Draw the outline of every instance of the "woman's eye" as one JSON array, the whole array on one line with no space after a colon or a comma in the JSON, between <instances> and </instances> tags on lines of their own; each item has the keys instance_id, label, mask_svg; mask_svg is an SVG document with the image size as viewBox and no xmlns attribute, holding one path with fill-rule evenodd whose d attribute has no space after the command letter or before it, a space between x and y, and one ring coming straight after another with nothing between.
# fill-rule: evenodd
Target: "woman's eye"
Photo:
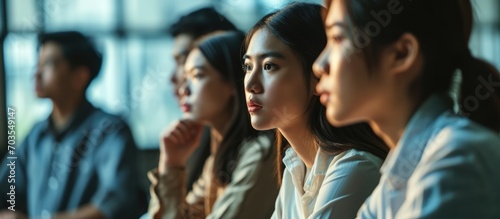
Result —
<instances>
[{"instance_id":1,"label":"woman's eye","mask_svg":"<svg viewBox=\"0 0 500 219\"><path fill-rule=\"evenodd\" d=\"M338 36L333 36L332 38L334 42L339 43L341 43L343 41L344 37L340 35L336 35Z\"/></svg>"},{"instance_id":2,"label":"woman's eye","mask_svg":"<svg viewBox=\"0 0 500 219\"><path fill-rule=\"evenodd\" d=\"M244 64L243 69L245 73L252 71L252 67L248 64Z\"/></svg>"},{"instance_id":3,"label":"woman's eye","mask_svg":"<svg viewBox=\"0 0 500 219\"><path fill-rule=\"evenodd\" d=\"M199 79L203 77L203 74L199 73L197 73L192 76L192 77L196 79Z\"/></svg>"},{"instance_id":4,"label":"woman's eye","mask_svg":"<svg viewBox=\"0 0 500 219\"><path fill-rule=\"evenodd\" d=\"M275 66L274 65L274 64L267 63L263 65L264 69L264 70L269 71L273 70Z\"/></svg>"}]
</instances>

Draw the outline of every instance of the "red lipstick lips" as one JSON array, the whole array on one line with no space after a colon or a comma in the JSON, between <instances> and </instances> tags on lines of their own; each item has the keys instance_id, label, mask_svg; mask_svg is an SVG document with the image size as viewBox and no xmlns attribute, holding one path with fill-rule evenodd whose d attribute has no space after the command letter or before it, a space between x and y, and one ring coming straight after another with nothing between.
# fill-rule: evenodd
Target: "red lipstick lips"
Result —
<instances>
[{"instance_id":1,"label":"red lipstick lips","mask_svg":"<svg viewBox=\"0 0 500 219\"><path fill-rule=\"evenodd\" d=\"M250 100L247 104L248 110L250 113L254 113L260 110L261 108L262 110L262 106L259 104L254 100Z\"/></svg>"},{"instance_id":2,"label":"red lipstick lips","mask_svg":"<svg viewBox=\"0 0 500 219\"><path fill-rule=\"evenodd\" d=\"M182 112L190 112L191 110L191 105L187 104L182 104L181 107Z\"/></svg>"}]
</instances>

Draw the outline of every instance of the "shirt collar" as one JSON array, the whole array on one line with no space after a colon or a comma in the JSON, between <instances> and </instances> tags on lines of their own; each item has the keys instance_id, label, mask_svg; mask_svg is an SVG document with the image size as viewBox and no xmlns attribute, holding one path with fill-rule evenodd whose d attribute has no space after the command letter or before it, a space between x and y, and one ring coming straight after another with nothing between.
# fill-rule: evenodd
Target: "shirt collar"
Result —
<instances>
[{"instance_id":1,"label":"shirt collar","mask_svg":"<svg viewBox=\"0 0 500 219\"><path fill-rule=\"evenodd\" d=\"M81 123L87 119L90 114L96 109L87 99L84 99L84 100L77 109L71 119L67 126L61 131L59 133L55 128L53 122L51 118L52 114L44 121L44 127L46 131L54 135L56 141L60 141L65 137L67 133L73 129L78 127Z\"/></svg>"},{"instance_id":2,"label":"shirt collar","mask_svg":"<svg viewBox=\"0 0 500 219\"><path fill-rule=\"evenodd\" d=\"M389 173L393 176L405 181L411 176L414 171L416 166L420 160L426 145L434 131L432 127L439 115L448 110L451 110L453 103L452 99L447 94L433 94L421 105L411 118L404 132L395 149L391 150L381 169L381 173Z\"/></svg>"},{"instance_id":3,"label":"shirt collar","mask_svg":"<svg viewBox=\"0 0 500 219\"><path fill-rule=\"evenodd\" d=\"M283 162L286 168L286 171L289 171L292 176L293 183L294 183L297 189L301 188L304 190L308 190L311 182L314 178L325 175L331 162L335 156L325 152L321 148L317 151L314 162L312 167L310 176L306 179L304 179L306 172L306 166L295 151L291 147L286 150ZM305 184L304 180L307 180Z\"/></svg>"}]
</instances>

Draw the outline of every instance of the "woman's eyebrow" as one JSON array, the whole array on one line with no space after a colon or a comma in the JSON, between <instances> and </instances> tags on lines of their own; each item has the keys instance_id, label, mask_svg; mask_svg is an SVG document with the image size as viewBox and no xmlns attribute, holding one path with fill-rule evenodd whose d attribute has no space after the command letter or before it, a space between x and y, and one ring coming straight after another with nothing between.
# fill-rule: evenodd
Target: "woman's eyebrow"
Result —
<instances>
[{"instance_id":1,"label":"woman's eyebrow","mask_svg":"<svg viewBox=\"0 0 500 219\"><path fill-rule=\"evenodd\" d=\"M195 70L203 70L206 68L202 65L196 65L192 67L187 70L187 72L191 72Z\"/></svg>"},{"instance_id":2,"label":"woman's eyebrow","mask_svg":"<svg viewBox=\"0 0 500 219\"><path fill-rule=\"evenodd\" d=\"M342 28L345 29L346 29L346 27L345 23L337 21L338 22L328 23L330 24L325 24L325 29L330 29L337 26Z\"/></svg>"},{"instance_id":3,"label":"woman's eyebrow","mask_svg":"<svg viewBox=\"0 0 500 219\"><path fill-rule=\"evenodd\" d=\"M270 51L269 52L265 52L260 54L254 55L259 59L266 59L264 58L270 57L284 59L285 57L284 55L278 52ZM243 57L243 60L248 59L252 60L252 56L247 54L246 53Z\"/></svg>"}]
</instances>

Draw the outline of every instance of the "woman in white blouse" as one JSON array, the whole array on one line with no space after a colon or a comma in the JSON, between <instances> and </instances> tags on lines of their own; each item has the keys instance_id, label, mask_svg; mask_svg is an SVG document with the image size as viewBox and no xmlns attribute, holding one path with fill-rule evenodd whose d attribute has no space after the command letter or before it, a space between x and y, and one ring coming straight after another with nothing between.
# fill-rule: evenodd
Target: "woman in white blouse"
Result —
<instances>
[{"instance_id":1,"label":"woman in white blouse","mask_svg":"<svg viewBox=\"0 0 500 219\"><path fill-rule=\"evenodd\" d=\"M244 61L246 99L252 125L257 130L277 129L278 147L279 152L278 163L283 163L281 188L273 218L297 219L310 218L354 218L358 209L379 182L379 169L388 150L385 144L372 131L366 123L342 128L335 128L328 124L325 115L325 107L321 105L319 98L314 91L315 85L318 80L312 73L312 64L326 44L326 39L321 14L323 6L307 3L292 3L279 11L266 15L248 32L242 53Z\"/></svg>"},{"instance_id":2,"label":"woman in white blouse","mask_svg":"<svg viewBox=\"0 0 500 219\"><path fill-rule=\"evenodd\" d=\"M329 43L315 65L315 73L322 79L317 88L318 92L325 96L329 121L336 125L348 125L354 122L367 121L385 141L392 148L383 166L381 181L359 212L359 218L482 218L500 218L500 173L498 166L500 155L500 74L493 66L472 56L468 47L472 21L472 8L469 0L421 0L417 1L361 0L332 0L327 2L329 9L325 22ZM453 101L449 94L452 84L459 88L458 101L459 115L453 109ZM456 70L460 70L462 81L459 87L452 83Z\"/></svg>"}]
</instances>

